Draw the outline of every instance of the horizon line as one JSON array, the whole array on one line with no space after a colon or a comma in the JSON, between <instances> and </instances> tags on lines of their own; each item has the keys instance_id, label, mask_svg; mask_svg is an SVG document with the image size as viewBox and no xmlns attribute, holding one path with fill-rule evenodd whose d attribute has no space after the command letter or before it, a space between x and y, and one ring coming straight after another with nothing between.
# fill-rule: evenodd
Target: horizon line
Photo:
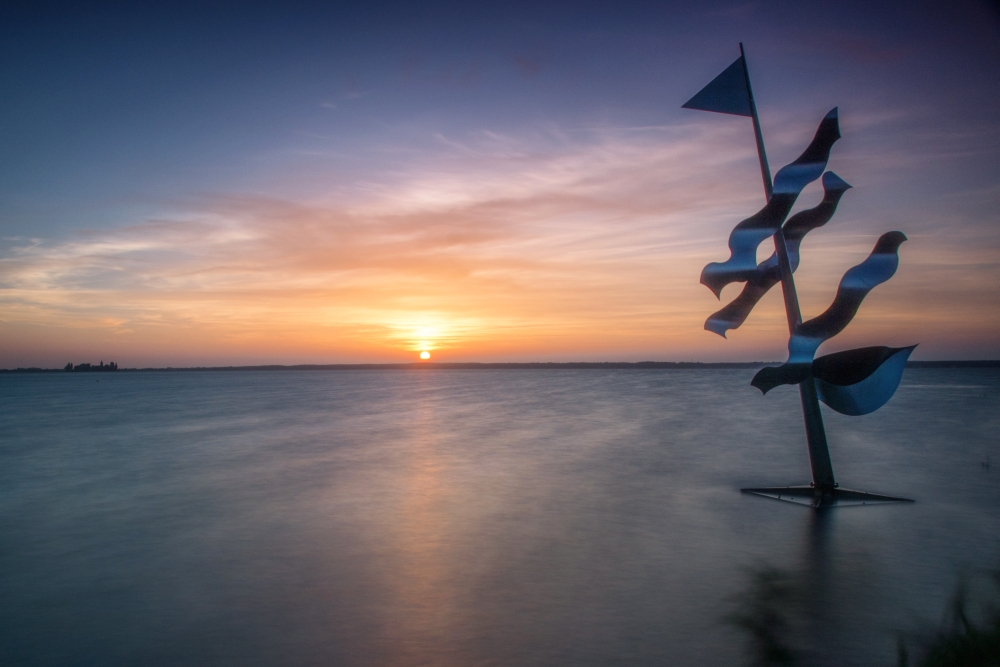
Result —
<instances>
[{"instance_id":1,"label":"horizon line","mask_svg":"<svg viewBox=\"0 0 1000 667\"><path fill-rule=\"evenodd\" d=\"M126 368L118 367L115 371L99 370L103 367L93 366L85 371L69 371L64 368L20 367L9 369L0 369L0 373L55 373L78 372L135 372L146 371L157 372L196 371L281 371L405 370L416 369L457 370L480 370L503 369L526 370L593 369L649 369L670 370L751 369L782 364L776 361L726 362L677 362L655 361L624 362L432 362L419 362L342 364L306 364L284 365L276 364L233 366L143 367ZM908 361L905 366L915 368L1000 368L1000 359L984 359L980 360L938 360Z\"/></svg>"}]
</instances>

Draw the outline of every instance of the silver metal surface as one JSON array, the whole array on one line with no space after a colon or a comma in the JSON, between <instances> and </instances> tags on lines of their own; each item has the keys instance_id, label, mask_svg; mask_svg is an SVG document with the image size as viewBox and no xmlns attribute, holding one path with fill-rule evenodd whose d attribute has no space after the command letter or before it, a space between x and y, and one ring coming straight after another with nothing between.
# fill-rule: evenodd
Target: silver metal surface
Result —
<instances>
[{"instance_id":1,"label":"silver metal surface","mask_svg":"<svg viewBox=\"0 0 1000 667\"><path fill-rule=\"evenodd\" d=\"M747 488L741 489L743 493L751 494L815 508L825 508L839 506L855 506L907 502L915 502L910 499L841 488L821 489L811 485L800 486Z\"/></svg>"},{"instance_id":2,"label":"silver metal surface","mask_svg":"<svg viewBox=\"0 0 1000 667\"><path fill-rule=\"evenodd\" d=\"M773 185L765 149L764 142L749 75L749 71L744 50L743 44L741 41L740 49L744 78L754 131L759 160L762 179L765 191L766 200L771 200Z\"/></svg>"},{"instance_id":3,"label":"silver metal surface","mask_svg":"<svg viewBox=\"0 0 1000 667\"><path fill-rule=\"evenodd\" d=\"M819 401L848 416L866 414L885 404L896 390L912 348L864 348L813 359L820 345L843 330L853 318L869 290L893 276L898 265L898 246L907 239L900 231L884 234L867 260L844 274L832 305L818 317L803 323L793 277L803 236L831 219L842 195L851 186L831 172L824 173L832 146L840 137L837 108L830 111L822 121L811 144L797 160L779 170L772 185L742 42L739 58L683 107L752 117L767 203L758 213L736 225L729 237L730 259L706 265L700 279L717 297L729 282L746 282L743 291L735 300L708 318L704 328L725 337L728 330L740 327L761 297L777 282L781 282L790 336L788 361L780 367L761 369L751 383L765 393L778 384L798 384L814 483L807 487L754 488L744 492L817 507L911 501L901 498L841 489L835 481ZM823 175L824 199L819 205L785 220L803 187ZM774 239L775 253L759 265L756 261L758 245L770 235Z\"/></svg>"},{"instance_id":4,"label":"silver metal surface","mask_svg":"<svg viewBox=\"0 0 1000 667\"><path fill-rule=\"evenodd\" d=\"M799 325L791 335L788 346L789 354L788 360L782 366L762 368L754 377L751 384L765 393L782 384L797 384L810 377L815 353L822 343L843 331L853 318L866 295L876 286L886 281L893 276L898 266L898 248L907 238L902 232L894 231L882 235L868 258L860 264L848 270L842 279L833 303L824 313Z\"/></svg>"},{"instance_id":5,"label":"silver metal surface","mask_svg":"<svg viewBox=\"0 0 1000 667\"><path fill-rule=\"evenodd\" d=\"M765 294L782 279L777 251L757 266L755 275L748 279L740 295L726 306L710 316L705 322L705 329L726 337L726 331L737 328L745 321L754 307ZM799 250L802 240L808 232L826 224L832 217L844 192L852 187L832 172L823 173L824 198L818 206L795 214L782 226L791 270L796 271L800 260Z\"/></svg>"},{"instance_id":6,"label":"silver metal surface","mask_svg":"<svg viewBox=\"0 0 1000 667\"><path fill-rule=\"evenodd\" d=\"M813 362L812 372L820 400L839 413L852 416L858 416L871 413L883 406L892 396L898 387L908 358L916 345L902 348L876 347L854 349L818 358Z\"/></svg>"},{"instance_id":7,"label":"silver metal surface","mask_svg":"<svg viewBox=\"0 0 1000 667\"><path fill-rule=\"evenodd\" d=\"M763 208L756 214L740 222L732 231L729 238L730 258L724 262L714 262L707 265L701 275L701 283L707 286L718 298L725 286L733 282L744 282L755 276L757 271L756 252L761 242L773 236L781 227L802 189L809 183L820 177L825 169L832 146L840 137L836 107L828 113L821 123L812 142L799 158L779 170L774 179L773 194Z\"/></svg>"}]
</instances>

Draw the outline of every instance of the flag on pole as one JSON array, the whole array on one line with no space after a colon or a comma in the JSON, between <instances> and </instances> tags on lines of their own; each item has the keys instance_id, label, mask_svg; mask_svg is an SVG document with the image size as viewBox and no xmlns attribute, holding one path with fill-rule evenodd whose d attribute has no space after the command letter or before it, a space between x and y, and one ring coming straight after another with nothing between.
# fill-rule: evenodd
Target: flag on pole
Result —
<instances>
[{"instance_id":1,"label":"flag on pole","mask_svg":"<svg viewBox=\"0 0 1000 667\"><path fill-rule=\"evenodd\" d=\"M693 109L749 117L753 116L743 56L741 56L686 103L681 108Z\"/></svg>"}]
</instances>

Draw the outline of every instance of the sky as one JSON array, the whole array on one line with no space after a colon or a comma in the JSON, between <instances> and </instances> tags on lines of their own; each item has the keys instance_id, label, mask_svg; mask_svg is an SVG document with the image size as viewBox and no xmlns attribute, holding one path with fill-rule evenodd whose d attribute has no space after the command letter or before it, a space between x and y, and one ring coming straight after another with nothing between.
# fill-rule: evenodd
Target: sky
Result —
<instances>
[{"instance_id":1,"label":"sky","mask_svg":"<svg viewBox=\"0 0 1000 667\"><path fill-rule=\"evenodd\" d=\"M698 280L703 265L728 258L728 233L765 204L750 119L682 109L681 105L738 57L743 42L772 172L799 156L828 110L839 107L842 135L827 166L852 185L830 223L806 237L795 278L806 319L830 305L842 273L865 258L882 232L906 233L896 276L870 293L852 324L820 353L871 345L919 345L913 359L1000 359L1000 10L995 2L959 0L949 2L333 3L14 3L0 28L0 369L115 360L122 367L267 364L406 362L429 350L432 361L784 361L788 335L779 289L771 290L744 325L724 339L702 328L721 303ZM806 187L794 210L813 207L823 195L818 182ZM725 288L722 304L739 294L739 284Z\"/></svg>"}]
</instances>

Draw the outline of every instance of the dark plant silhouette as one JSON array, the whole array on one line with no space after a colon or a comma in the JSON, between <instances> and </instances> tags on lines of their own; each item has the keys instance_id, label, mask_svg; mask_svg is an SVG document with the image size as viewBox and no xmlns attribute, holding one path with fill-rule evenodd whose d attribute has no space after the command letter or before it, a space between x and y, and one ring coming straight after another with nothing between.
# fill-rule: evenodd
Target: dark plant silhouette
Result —
<instances>
[{"instance_id":1,"label":"dark plant silhouette","mask_svg":"<svg viewBox=\"0 0 1000 667\"><path fill-rule=\"evenodd\" d=\"M746 633L749 664L759 667L785 665L808 664L805 627L800 622L807 613L805 581L796 572L765 566L749 570L749 585L735 598L736 610L725 617L726 622L739 628ZM897 643L897 667L1000 667L1000 608L996 601L982 606L978 617L970 612L970 579L961 579L953 594L939 628L898 635ZM1000 570L989 573L993 584L1000 592Z\"/></svg>"},{"instance_id":2,"label":"dark plant silhouette","mask_svg":"<svg viewBox=\"0 0 1000 667\"><path fill-rule=\"evenodd\" d=\"M797 603L797 587L792 575L785 571L770 567L752 570L750 586L737 598L737 610L725 617L727 622L746 631L748 635L748 649L753 666L793 665L797 663L797 652L792 648L791 639L794 633L789 612Z\"/></svg>"},{"instance_id":3,"label":"dark plant silhouette","mask_svg":"<svg viewBox=\"0 0 1000 667\"><path fill-rule=\"evenodd\" d=\"M983 611L983 618L980 624L971 619L968 610L968 580L962 580L956 589L941 628L929 638L917 638L914 642L921 646L921 659L915 663L916 667L1000 667L1000 609L995 605L989 605ZM898 667L910 667L909 654L905 640L900 637ZM995 584L1000 591L1000 569L991 573Z\"/></svg>"}]
</instances>

